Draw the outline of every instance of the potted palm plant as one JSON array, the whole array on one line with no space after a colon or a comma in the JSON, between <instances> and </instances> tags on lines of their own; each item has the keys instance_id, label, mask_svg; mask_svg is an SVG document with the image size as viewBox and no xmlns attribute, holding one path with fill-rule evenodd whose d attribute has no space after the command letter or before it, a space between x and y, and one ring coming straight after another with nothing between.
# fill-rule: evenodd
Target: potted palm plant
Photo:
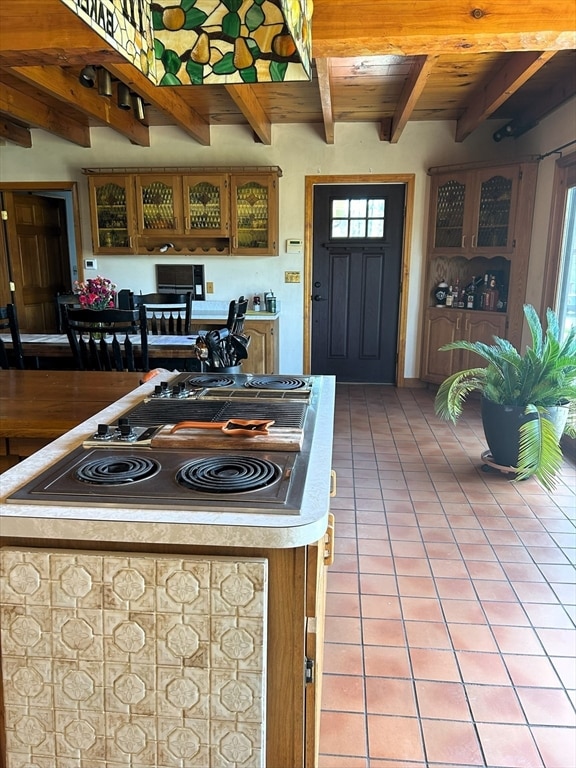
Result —
<instances>
[{"instance_id":1,"label":"potted palm plant","mask_svg":"<svg viewBox=\"0 0 576 768\"><path fill-rule=\"evenodd\" d=\"M549 308L546 313L547 328L544 332L536 310L530 305L524 305L524 313L533 340L522 356L508 340L495 336L493 345L462 340L445 345L441 350L459 349L474 352L488 362L487 366L467 369L453 374L440 385L435 400L436 414L454 423L462 413L464 401L471 392L478 391L482 396L481 409L484 431L493 462L503 468L513 469L518 480L525 479L533 475L549 490L553 489L562 460L561 438L564 433L576 437L573 417L576 412L576 327L571 327L562 340L556 313Z\"/></svg>"}]
</instances>

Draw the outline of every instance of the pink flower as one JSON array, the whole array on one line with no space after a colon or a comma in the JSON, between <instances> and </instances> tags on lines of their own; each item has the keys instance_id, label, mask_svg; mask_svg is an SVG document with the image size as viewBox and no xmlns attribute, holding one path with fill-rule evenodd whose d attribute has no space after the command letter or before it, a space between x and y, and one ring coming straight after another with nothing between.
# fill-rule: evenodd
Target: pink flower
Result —
<instances>
[{"instance_id":1,"label":"pink flower","mask_svg":"<svg viewBox=\"0 0 576 768\"><path fill-rule=\"evenodd\" d=\"M75 281L75 290L80 304L83 308L98 309L114 308L116 299L116 285L112 283L109 279L98 276L95 278L90 278L84 282Z\"/></svg>"}]
</instances>

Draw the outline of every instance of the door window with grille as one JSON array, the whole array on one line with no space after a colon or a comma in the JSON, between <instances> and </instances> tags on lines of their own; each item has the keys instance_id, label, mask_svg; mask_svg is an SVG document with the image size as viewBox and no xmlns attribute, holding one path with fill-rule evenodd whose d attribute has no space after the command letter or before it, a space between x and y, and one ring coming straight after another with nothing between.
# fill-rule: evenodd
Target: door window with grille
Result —
<instances>
[{"instance_id":1,"label":"door window with grille","mask_svg":"<svg viewBox=\"0 0 576 768\"><path fill-rule=\"evenodd\" d=\"M330 233L331 239L380 239L384 238L385 218L385 198L338 198L332 200L330 224Z\"/></svg>"}]
</instances>

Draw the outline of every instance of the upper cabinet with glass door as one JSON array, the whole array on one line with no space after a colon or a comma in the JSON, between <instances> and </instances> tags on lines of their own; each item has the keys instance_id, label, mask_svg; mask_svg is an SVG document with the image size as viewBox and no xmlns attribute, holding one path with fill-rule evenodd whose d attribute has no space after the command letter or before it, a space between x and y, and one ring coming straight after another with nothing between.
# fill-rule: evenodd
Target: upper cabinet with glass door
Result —
<instances>
[{"instance_id":1,"label":"upper cabinet with glass door","mask_svg":"<svg viewBox=\"0 0 576 768\"><path fill-rule=\"evenodd\" d=\"M250 174L231 174L232 236L231 253L243 255L278 255L278 172L256 173Z\"/></svg>"},{"instance_id":2,"label":"upper cabinet with glass door","mask_svg":"<svg viewBox=\"0 0 576 768\"><path fill-rule=\"evenodd\" d=\"M177 174L141 174L136 176L136 194L138 218L138 234L163 235L184 234L184 223L182 185L182 177Z\"/></svg>"},{"instance_id":3,"label":"upper cabinet with glass door","mask_svg":"<svg viewBox=\"0 0 576 768\"><path fill-rule=\"evenodd\" d=\"M435 214L431 221L431 253L435 255L490 256L514 252L514 230L518 184L521 178L518 164L495 168L453 172L434 175L432 183L432 209Z\"/></svg>"},{"instance_id":4,"label":"upper cabinet with glass door","mask_svg":"<svg viewBox=\"0 0 576 768\"><path fill-rule=\"evenodd\" d=\"M88 176L88 183L92 228L93 250L94 254L130 254L135 252L135 229L136 215L134 203L134 179L131 175L123 176L115 175L107 176Z\"/></svg>"},{"instance_id":5,"label":"upper cabinet with glass door","mask_svg":"<svg viewBox=\"0 0 576 768\"><path fill-rule=\"evenodd\" d=\"M229 223L229 175L224 173L204 174L197 176L187 175L183 177L184 205L185 218L184 225L186 234L195 235L203 237L223 237L228 236L230 228Z\"/></svg>"}]
</instances>

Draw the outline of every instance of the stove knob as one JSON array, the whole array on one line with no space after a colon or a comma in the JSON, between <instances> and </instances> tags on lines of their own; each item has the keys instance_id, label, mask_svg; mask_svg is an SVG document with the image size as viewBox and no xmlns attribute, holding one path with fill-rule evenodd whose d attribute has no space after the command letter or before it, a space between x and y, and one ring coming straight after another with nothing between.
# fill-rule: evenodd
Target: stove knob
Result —
<instances>
[{"instance_id":1,"label":"stove knob","mask_svg":"<svg viewBox=\"0 0 576 768\"><path fill-rule=\"evenodd\" d=\"M162 381L160 386L161 386L162 391L166 392L168 389L169 385L167 381Z\"/></svg>"},{"instance_id":2,"label":"stove knob","mask_svg":"<svg viewBox=\"0 0 576 768\"><path fill-rule=\"evenodd\" d=\"M172 397L178 398L180 396L181 392L180 388L176 385L175 384L172 388Z\"/></svg>"},{"instance_id":3,"label":"stove knob","mask_svg":"<svg viewBox=\"0 0 576 768\"><path fill-rule=\"evenodd\" d=\"M179 382L178 386L181 392L185 392L187 390L187 386L185 381L180 381L182 382Z\"/></svg>"},{"instance_id":4,"label":"stove knob","mask_svg":"<svg viewBox=\"0 0 576 768\"><path fill-rule=\"evenodd\" d=\"M102 423L98 424L96 433L94 436L95 439L99 439L103 440L111 437L111 433L109 431L109 425Z\"/></svg>"},{"instance_id":5,"label":"stove knob","mask_svg":"<svg viewBox=\"0 0 576 768\"><path fill-rule=\"evenodd\" d=\"M132 431L131 425L129 424L128 420L125 420L125 423L120 423L119 426L120 435L123 437L126 437L130 435Z\"/></svg>"},{"instance_id":6,"label":"stove knob","mask_svg":"<svg viewBox=\"0 0 576 768\"><path fill-rule=\"evenodd\" d=\"M161 396L163 391L161 385L155 385L154 391L154 395L157 396Z\"/></svg>"}]
</instances>

